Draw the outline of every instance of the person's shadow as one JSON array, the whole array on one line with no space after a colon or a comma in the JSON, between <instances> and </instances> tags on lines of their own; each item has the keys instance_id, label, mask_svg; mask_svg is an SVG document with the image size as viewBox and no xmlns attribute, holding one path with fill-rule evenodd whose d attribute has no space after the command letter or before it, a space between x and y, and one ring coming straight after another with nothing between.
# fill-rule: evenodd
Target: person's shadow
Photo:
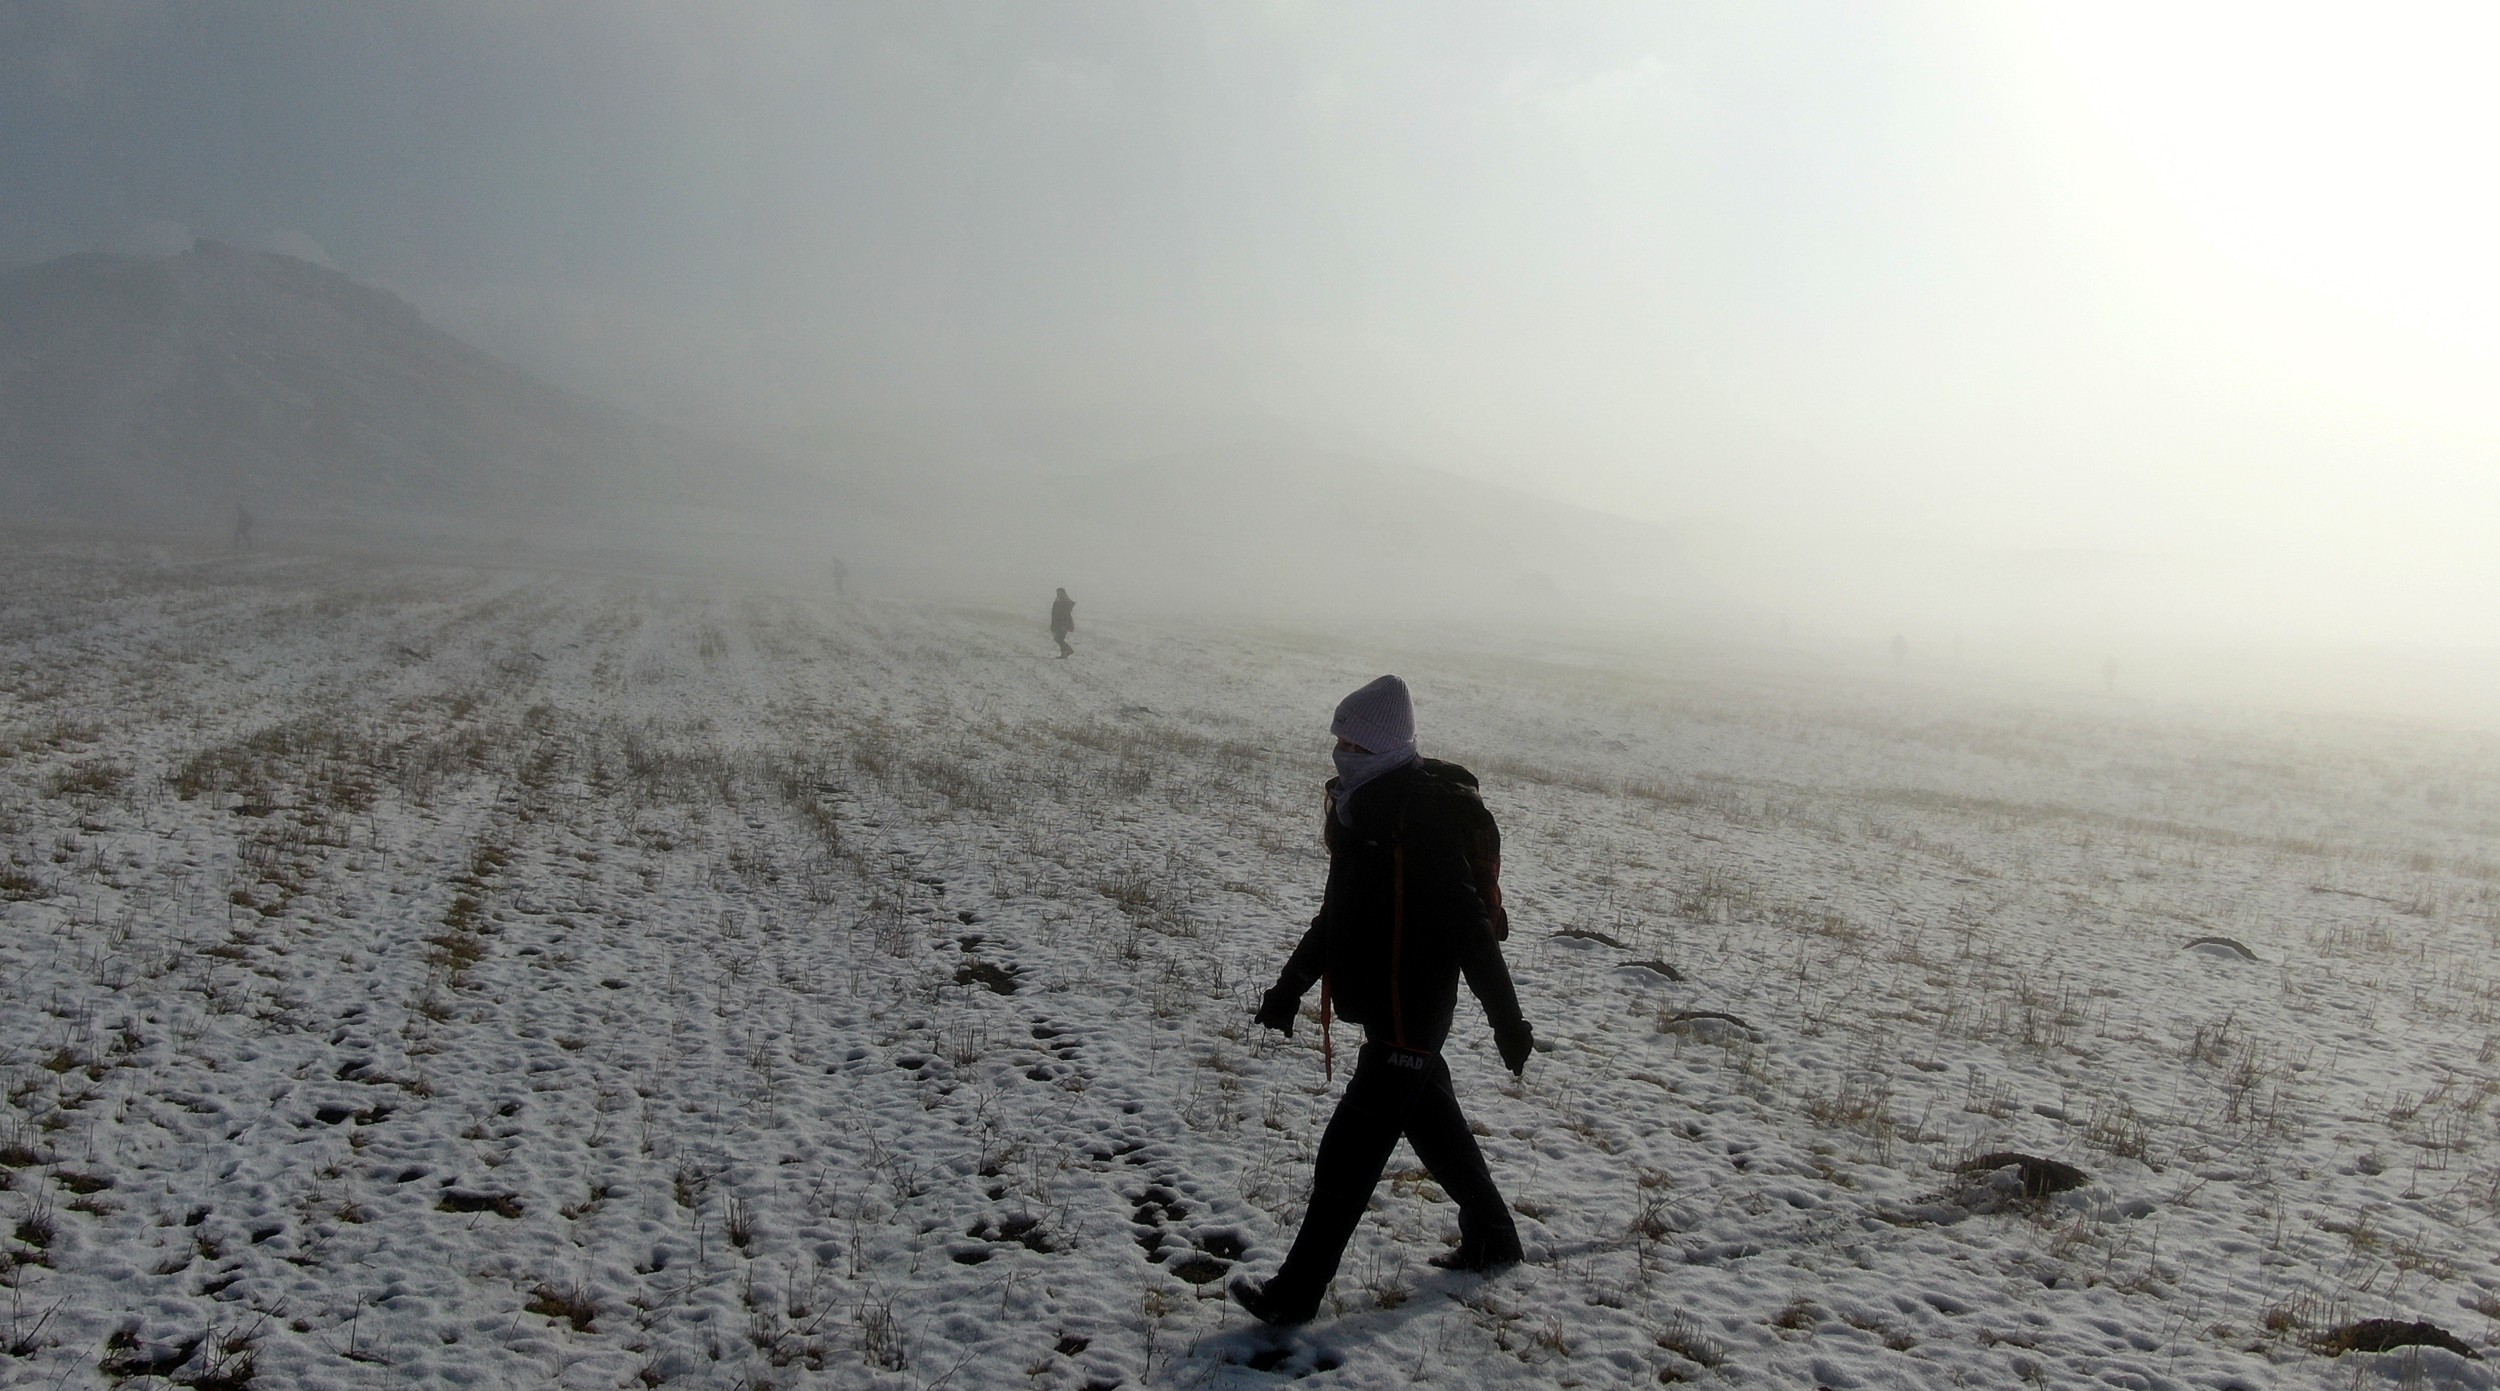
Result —
<instances>
[{"instance_id":1,"label":"person's shadow","mask_svg":"<svg viewBox=\"0 0 2500 1391\"><path fill-rule=\"evenodd\" d=\"M1279 1378L1297 1380L1344 1365L1346 1346L1383 1340L1445 1299L1454 1301L1486 1283L1488 1276L1425 1267L1427 1273L1396 1306L1359 1308L1337 1317L1323 1317L1307 1325L1281 1328L1258 1323L1227 1301L1238 1322L1193 1341L1161 1380L1164 1384L1219 1388L1273 1387ZM1577 1257L1625 1249L1628 1241L1586 1239L1543 1246L1532 1265L1549 1265Z\"/></svg>"}]
</instances>

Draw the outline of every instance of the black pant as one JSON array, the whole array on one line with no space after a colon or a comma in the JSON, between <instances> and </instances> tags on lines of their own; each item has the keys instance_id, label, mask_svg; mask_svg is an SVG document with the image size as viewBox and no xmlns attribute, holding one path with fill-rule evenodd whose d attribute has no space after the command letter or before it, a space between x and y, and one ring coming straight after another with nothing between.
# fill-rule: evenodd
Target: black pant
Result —
<instances>
[{"instance_id":1,"label":"black pant","mask_svg":"<svg viewBox=\"0 0 2500 1391\"><path fill-rule=\"evenodd\" d=\"M1365 1043L1344 1094L1322 1138L1314 1166L1312 1195L1299 1233L1268 1291L1283 1307L1316 1309L1401 1135L1437 1183L1458 1205L1463 1244L1477 1248L1516 1249L1516 1229L1456 1098L1449 1070L1441 1056Z\"/></svg>"}]
</instances>

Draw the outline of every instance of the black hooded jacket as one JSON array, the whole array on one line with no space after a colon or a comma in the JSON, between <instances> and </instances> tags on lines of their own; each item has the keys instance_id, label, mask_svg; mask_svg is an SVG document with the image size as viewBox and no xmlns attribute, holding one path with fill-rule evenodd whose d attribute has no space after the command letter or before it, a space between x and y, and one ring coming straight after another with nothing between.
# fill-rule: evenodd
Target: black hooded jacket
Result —
<instances>
[{"instance_id":1,"label":"black hooded jacket","mask_svg":"<svg viewBox=\"0 0 2500 1391\"><path fill-rule=\"evenodd\" d=\"M1278 988L1294 999L1325 976L1338 1014L1363 1026L1372 1041L1430 1053L1443 1047L1454 1019L1457 984L1462 974L1497 1030L1522 1020L1517 996L1496 936L1496 911L1484 898L1495 882L1482 859L1498 860L1498 833L1475 791L1476 778L1460 766L1425 758L1370 781L1350 802L1347 826L1335 815L1338 782L1328 783L1330 869L1322 908L1280 974Z\"/></svg>"}]
</instances>

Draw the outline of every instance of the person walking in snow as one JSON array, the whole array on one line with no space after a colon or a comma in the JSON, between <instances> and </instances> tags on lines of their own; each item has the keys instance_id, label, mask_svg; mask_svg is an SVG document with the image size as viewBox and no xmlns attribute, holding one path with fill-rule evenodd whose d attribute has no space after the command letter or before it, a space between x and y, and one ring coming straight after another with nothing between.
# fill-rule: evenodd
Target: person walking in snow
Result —
<instances>
[{"instance_id":1,"label":"person walking in snow","mask_svg":"<svg viewBox=\"0 0 2500 1391\"><path fill-rule=\"evenodd\" d=\"M1456 1098L1442 1049L1452 1025L1462 975L1488 1016L1502 1062L1522 1075L1533 1046L1499 943L1508 934L1498 886L1499 836L1467 769L1419 755L1409 688L1391 674L1354 691L1337 708L1332 725L1338 775L1327 783L1325 836L1331 859L1322 907L1253 1016L1258 1023L1291 1036L1304 992L1322 981L1321 1020L1326 1030L1332 1009L1366 1030L1353 1074L1320 1142L1304 1221L1279 1271L1265 1282L1235 1280L1230 1293L1252 1315L1270 1324L1298 1324L1312 1319L1395 1145L1402 1136L1459 1210L1460 1242L1430 1262L1444 1268L1486 1272L1522 1258L1516 1227Z\"/></svg>"},{"instance_id":2,"label":"person walking in snow","mask_svg":"<svg viewBox=\"0 0 2500 1391\"><path fill-rule=\"evenodd\" d=\"M1057 589L1050 613L1050 631L1059 648L1059 656L1063 659L1073 654L1073 649L1066 639L1075 629L1073 614L1074 602L1064 587Z\"/></svg>"}]
</instances>

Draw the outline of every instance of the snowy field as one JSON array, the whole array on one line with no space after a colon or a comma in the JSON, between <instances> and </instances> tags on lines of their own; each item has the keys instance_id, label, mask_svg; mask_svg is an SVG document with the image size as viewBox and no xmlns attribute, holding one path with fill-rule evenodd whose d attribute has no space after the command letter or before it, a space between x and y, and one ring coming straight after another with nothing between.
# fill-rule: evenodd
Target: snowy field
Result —
<instances>
[{"instance_id":1,"label":"snowy field","mask_svg":"<svg viewBox=\"0 0 2500 1391\"><path fill-rule=\"evenodd\" d=\"M2428 1320L2477 1350L2500 1338L2500 740L2425 726L2180 709L1789 660L1413 635L1386 645L1080 614L1079 657L1054 661L1039 617L680 581L17 545L0 572L0 1385L1093 1388L1110 1386L2493 1387L2491 1364L2434 1347L2339 1351L2355 1319ZM1514 1084L1465 1000L1451 1062L1533 1260L1491 1281L1425 1266L1456 1234L1451 1209L1401 1149L1318 1324L1288 1337L1255 1328L1221 1294L1282 1256L1331 1101L1313 1026L1284 1041L1246 1017L1317 901L1326 716L1340 694L1385 669L1414 683L1426 751L1474 766L1506 831L1514 973L1545 1048ZM2065 1162L2087 1181L2039 1194L2052 1169L1981 1161L2008 1151Z\"/></svg>"}]
</instances>

